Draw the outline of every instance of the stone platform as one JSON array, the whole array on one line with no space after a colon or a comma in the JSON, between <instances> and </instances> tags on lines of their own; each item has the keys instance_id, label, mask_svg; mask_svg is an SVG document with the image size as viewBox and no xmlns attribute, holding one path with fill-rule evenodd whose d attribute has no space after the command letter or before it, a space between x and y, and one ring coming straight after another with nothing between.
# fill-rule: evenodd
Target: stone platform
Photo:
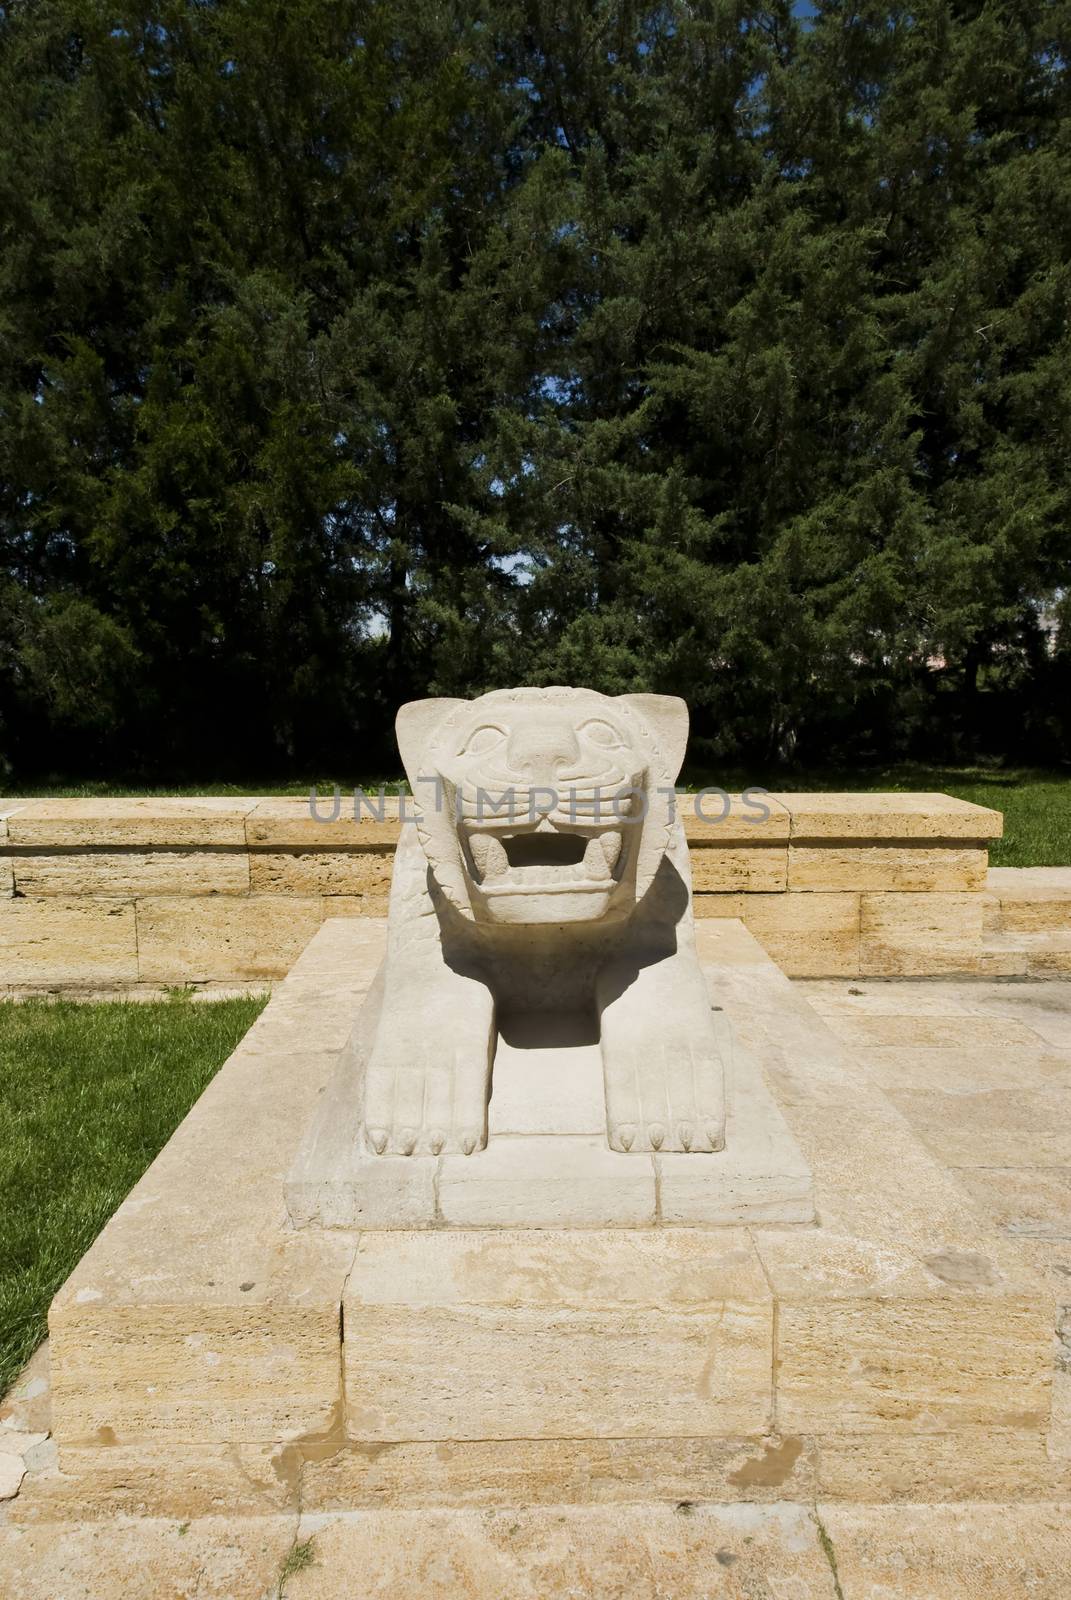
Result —
<instances>
[{"instance_id":1,"label":"stone platform","mask_svg":"<svg viewBox=\"0 0 1071 1600\"><path fill-rule=\"evenodd\" d=\"M378 1156L368 1151L360 1132L365 1047L347 1051L323 1099L286 1182L287 1207L294 1225L349 1229L656 1227L753 1223L811 1223L814 1219L813 1178L751 1051L734 1050L732 1030L723 1011L715 1013L720 1054L725 1067L727 1109L725 1150L703 1154L616 1152L608 1147L601 1053L588 1020L581 1016L515 1017L503 1026L493 1066L488 1146L474 1155ZM371 1038L376 995L365 1004L370 1020L358 1026L358 1038Z\"/></svg>"},{"instance_id":2,"label":"stone platform","mask_svg":"<svg viewBox=\"0 0 1071 1600\"><path fill-rule=\"evenodd\" d=\"M1015 1244L982 1219L879 1088L739 924L711 922L699 930L701 958L742 1050L756 1060L813 1175L818 1225L400 1231L292 1228L282 1190L304 1132L330 1082L382 951L383 925L364 919L326 923L234 1054L57 1296L50 1316L57 1471L16 1514L31 1519L134 1513L173 1516L352 1512L361 1507L440 1507L758 1500L1053 1499L1067 1489L1047 1452L1053 1349L1053 1294Z\"/></svg>"}]
</instances>

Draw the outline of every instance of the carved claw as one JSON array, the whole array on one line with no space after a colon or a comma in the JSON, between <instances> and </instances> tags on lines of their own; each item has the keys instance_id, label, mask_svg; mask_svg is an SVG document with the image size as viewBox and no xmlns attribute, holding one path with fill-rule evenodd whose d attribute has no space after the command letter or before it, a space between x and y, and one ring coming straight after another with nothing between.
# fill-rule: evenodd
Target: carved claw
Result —
<instances>
[{"instance_id":1,"label":"carved claw","mask_svg":"<svg viewBox=\"0 0 1071 1600\"><path fill-rule=\"evenodd\" d=\"M659 1123L651 1123L648 1128L648 1136L651 1147L654 1151L660 1149L665 1139L666 1131L664 1126Z\"/></svg>"},{"instance_id":2,"label":"carved claw","mask_svg":"<svg viewBox=\"0 0 1071 1600\"><path fill-rule=\"evenodd\" d=\"M387 1130L380 1128L368 1128L367 1132L369 1142L376 1154L382 1155L386 1148L388 1137Z\"/></svg>"},{"instance_id":3,"label":"carved claw","mask_svg":"<svg viewBox=\"0 0 1071 1600\"><path fill-rule=\"evenodd\" d=\"M694 1136L694 1131L692 1125L686 1122L682 1122L678 1127L678 1137L683 1150L688 1151L691 1149Z\"/></svg>"},{"instance_id":4,"label":"carved claw","mask_svg":"<svg viewBox=\"0 0 1071 1600\"><path fill-rule=\"evenodd\" d=\"M635 1139L636 1129L634 1125L626 1124L617 1129L617 1139L622 1149L626 1152L630 1150Z\"/></svg>"},{"instance_id":5,"label":"carved claw","mask_svg":"<svg viewBox=\"0 0 1071 1600\"><path fill-rule=\"evenodd\" d=\"M397 1145L399 1153L406 1155L412 1154L417 1141L417 1129L407 1127L399 1130L397 1137Z\"/></svg>"},{"instance_id":6,"label":"carved claw","mask_svg":"<svg viewBox=\"0 0 1071 1600\"><path fill-rule=\"evenodd\" d=\"M437 1155L441 1153L445 1140L445 1134L441 1131L437 1129L432 1129L428 1136L429 1146L432 1154Z\"/></svg>"}]
</instances>

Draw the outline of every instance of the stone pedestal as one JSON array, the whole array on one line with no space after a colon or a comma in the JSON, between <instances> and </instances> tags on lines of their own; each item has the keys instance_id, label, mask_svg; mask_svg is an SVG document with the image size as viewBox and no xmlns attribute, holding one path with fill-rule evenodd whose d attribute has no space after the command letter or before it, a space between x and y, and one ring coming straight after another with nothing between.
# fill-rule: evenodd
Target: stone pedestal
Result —
<instances>
[{"instance_id":1,"label":"stone pedestal","mask_svg":"<svg viewBox=\"0 0 1071 1600\"><path fill-rule=\"evenodd\" d=\"M449 1228L583 1228L814 1222L814 1204L811 1172L768 1088L753 1052L735 1049L728 1019L720 1010L715 1016L720 1055L726 1067L727 1111L725 1149L712 1153L620 1153L608 1148L601 1056L584 1017L516 1017L503 1026L493 1066L487 1149L471 1155L375 1156L361 1138L363 1048L347 1051L298 1153L286 1185L287 1206L294 1226L342 1229Z\"/></svg>"},{"instance_id":2,"label":"stone pedestal","mask_svg":"<svg viewBox=\"0 0 1071 1600\"><path fill-rule=\"evenodd\" d=\"M53 1503L185 1517L235 1508L264 1510L656 1500L1037 1498L1052 1494L1052 1467L1046 1458L1053 1334L1052 1298L1012 1244L985 1226L893 1109L739 923L710 923L700 930L700 956L737 1041L738 1082L772 1096L814 1180L815 1221L672 1225L662 1169L662 1217L608 1227L591 1213L581 1228L457 1224L294 1228L283 1192L304 1136L330 1095L356 1011L382 956L383 927L364 919L326 923L258 1021L57 1296L51 1315L54 1418L61 1472L34 1500L39 1516ZM497 1113L518 1126L489 1147L544 1137L523 1129L523 1099L505 1095Z\"/></svg>"}]
</instances>

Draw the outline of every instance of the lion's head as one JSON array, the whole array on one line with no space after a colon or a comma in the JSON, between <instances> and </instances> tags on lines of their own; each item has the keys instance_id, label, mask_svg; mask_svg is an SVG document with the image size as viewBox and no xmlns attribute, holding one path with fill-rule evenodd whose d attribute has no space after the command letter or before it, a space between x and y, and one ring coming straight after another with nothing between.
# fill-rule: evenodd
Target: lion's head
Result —
<instances>
[{"instance_id":1,"label":"lion's head","mask_svg":"<svg viewBox=\"0 0 1071 1600\"><path fill-rule=\"evenodd\" d=\"M399 748L421 815L417 828L436 881L453 906L471 920L525 924L587 921L625 914L648 889L669 844L674 785L684 754L688 728L687 705L677 697L639 694L610 697L585 689L551 687L493 691L474 700L430 699L403 705L396 722Z\"/></svg>"}]
</instances>

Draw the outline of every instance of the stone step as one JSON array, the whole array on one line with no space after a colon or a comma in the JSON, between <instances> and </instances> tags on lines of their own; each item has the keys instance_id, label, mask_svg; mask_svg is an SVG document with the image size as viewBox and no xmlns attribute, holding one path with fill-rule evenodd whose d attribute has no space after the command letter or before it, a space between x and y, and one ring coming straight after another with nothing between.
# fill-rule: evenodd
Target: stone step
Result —
<instances>
[{"instance_id":1,"label":"stone step","mask_svg":"<svg viewBox=\"0 0 1071 1600\"><path fill-rule=\"evenodd\" d=\"M1028 975L1028 959L1023 944L1023 935L998 933L984 934L981 949L971 975L988 979L1024 977Z\"/></svg>"},{"instance_id":2,"label":"stone step","mask_svg":"<svg viewBox=\"0 0 1071 1600\"><path fill-rule=\"evenodd\" d=\"M986 885L989 893L996 896L999 902L995 925L1004 933L1035 933L1049 931L1071 932L1071 867L1041 867L1037 868L990 868Z\"/></svg>"},{"instance_id":3,"label":"stone step","mask_svg":"<svg viewBox=\"0 0 1071 1600\"><path fill-rule=\"evenodd\" d=\"M1034 977L1052 977L1071 976L1071 930L1031 933L1022 933L1012 936L1025 954L1027 975Z\"/></svg>"}]
</instances>

